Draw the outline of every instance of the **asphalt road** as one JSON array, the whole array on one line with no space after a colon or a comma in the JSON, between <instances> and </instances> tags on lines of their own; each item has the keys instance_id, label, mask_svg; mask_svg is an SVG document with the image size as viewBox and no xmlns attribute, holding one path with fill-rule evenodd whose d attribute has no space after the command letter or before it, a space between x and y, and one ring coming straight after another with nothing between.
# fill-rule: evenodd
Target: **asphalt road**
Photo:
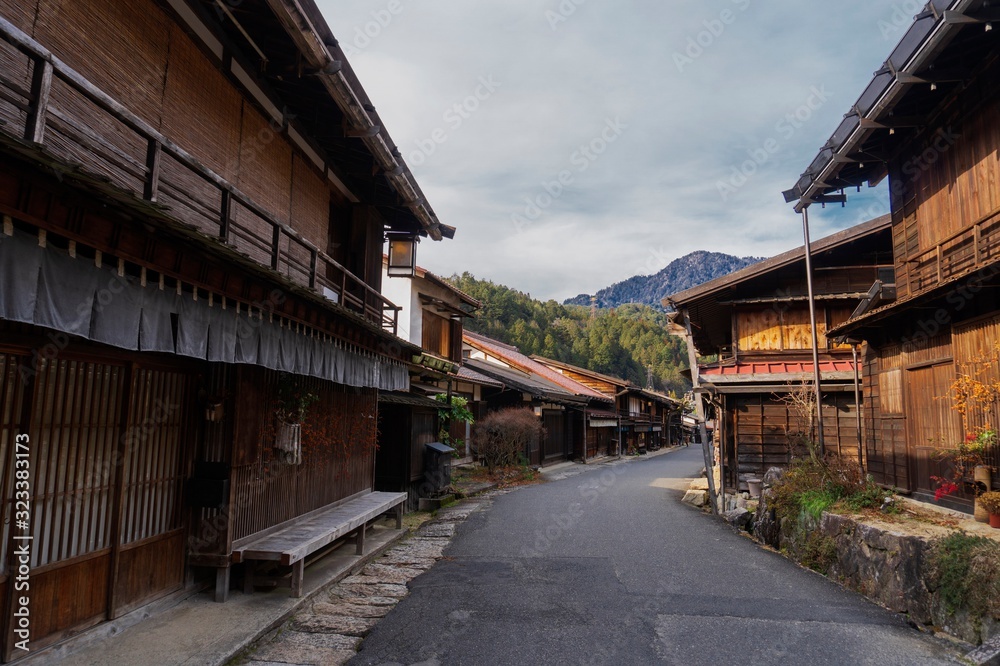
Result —
<instances>
[{"instance_id":1,"label":"asphalt road","mask_svg":"<svg viewBox=\"0 0 1000 666\"><path fill-rule=\"evenodd\" d=\"M442 561L411 582L411 594L376 626L350 664L463 665L504 664L784 664L872 664L877 666L957 663L944 645L909 628L901 618L747 540L717 520L679 502L681 491L702 466L700 450L693 447L657 457L590 469L581 474L497 496L492 506L473 515L459 528Z\"/></svg>"}]
</instances>

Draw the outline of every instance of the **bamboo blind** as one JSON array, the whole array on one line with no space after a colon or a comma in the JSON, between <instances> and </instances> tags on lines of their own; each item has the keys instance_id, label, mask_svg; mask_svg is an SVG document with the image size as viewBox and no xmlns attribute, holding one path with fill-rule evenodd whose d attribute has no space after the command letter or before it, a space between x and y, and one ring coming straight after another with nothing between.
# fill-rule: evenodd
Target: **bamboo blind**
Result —
<instances>
[{"instance_id":1,"label":"bamboo blind","mask_svg":"<svg viewBox=\"0 0 1000 666\"><path fill-rule=\"evenodd\" d=\"M39 11L34 36L66 63L156 128L160 127L167 54L170 49L171 23L163 11L151 0L131 0L127 2L112 0L48 0L39 4Z\"/></svg>"},{"instance_id":2,"label":"bamboo blind","mask_svg":"<svg viewBox=\"0 0 1000 666\"><path fill-rule=\"evenodd\" d=\"M322 178L308 162L296 155L293 164L291 212L291 226L318 248L325 248L329 241L328 227L330 216L330 192Z\"/></svg>"},{"instance_id":3,"label":"bamboo blind","mask_svg":"<svg viewBox=\"0 0 1000 666\"><path fill-rule=\"evenodd\" d=\"M287 223L290 217L292 170L292 150L288 143L274 130L260 113L249 104L243 104L239 153L239 170L238 187L281 221Z\"/></svg>"},{"instance_id":4,"label":"bamboo blind","mask_svg":"<svg viewBox=\"0 0 1000 666\"><path fill-rule=\"evenodd\" d=\"M22 134L24 129L27 115L25 109L29 103L31 80L31 68L28 57L4 40L0 40L0 83L3 89L9 89L9 94L0 95L0 119L5 125L5 129L14 134Z\"/></svg>"},{"instance_id":5,"label":"bamboo blind","mask_svg":"<svg viewBox=\"0 0 1000 666\"><path fill-rule=\"evenodd\" d=\"M235 180L239 157L241 97L237 90L202 52L178 24L171 27L168 71L164 98L162 132L186 149L204 164L230 182Z\"/></svg>"}]
</instances>

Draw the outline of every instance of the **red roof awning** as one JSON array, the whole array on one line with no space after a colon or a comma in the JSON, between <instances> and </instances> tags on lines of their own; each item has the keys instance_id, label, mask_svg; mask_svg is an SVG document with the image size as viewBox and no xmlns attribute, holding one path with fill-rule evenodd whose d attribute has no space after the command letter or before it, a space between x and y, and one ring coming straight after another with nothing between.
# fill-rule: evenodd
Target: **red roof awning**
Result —
<instances>
[{"instance_id":1,"label":"red roof awning","mask_svg":"<svg viewBox=\"0 0 1000 666\"><path fill-rule=\"evenodd\" d=\"M722 377L754 375L771 375L814 374L814 366L812 362L795 362L782 361L778 362L742 363L726 366L700 368L700 376ZM855 369L853 361L826 361L819 364L821 375L838 374L846 373L853 376Z\"/></svg>"}]
</instances>

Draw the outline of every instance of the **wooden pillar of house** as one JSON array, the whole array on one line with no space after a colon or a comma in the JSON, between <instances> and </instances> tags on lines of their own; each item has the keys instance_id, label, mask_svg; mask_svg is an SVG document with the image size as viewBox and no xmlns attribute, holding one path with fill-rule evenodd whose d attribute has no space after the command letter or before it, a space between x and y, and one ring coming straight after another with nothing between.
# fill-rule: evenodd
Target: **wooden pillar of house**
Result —
<instances>
[{"instance_id":1,"label":"wooden pillar of house","mask_svg":"<svg viewBox=\"0 0 1000 666\"><path fill-rule=\"evenodd\" d=\"M689 361L694 392L694 399L697 421L702 443L706 474L709 488L710 506L713 514L719 514L719 509L716 501L717 495L714 480L714 462L712 452L712 444L709 440L705 423L706 417L703 401L703 396L699 384L699 375L696 349L694 345L690 316L688 311L685 307L683 315L686 332L685 337L688 349Z\"/></svg>"}]
</instances>

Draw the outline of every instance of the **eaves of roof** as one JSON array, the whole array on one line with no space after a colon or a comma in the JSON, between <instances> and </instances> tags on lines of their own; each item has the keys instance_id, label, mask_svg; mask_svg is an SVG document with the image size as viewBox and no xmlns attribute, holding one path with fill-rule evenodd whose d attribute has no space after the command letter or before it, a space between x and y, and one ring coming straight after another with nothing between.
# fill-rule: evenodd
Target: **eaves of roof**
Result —
<instances>
[{"instance_id":1,"label":"eaves of roof","mask_svg":"<svg viewBox=\"0 0 1000 666\"><path fill-rule=\"evenodd\" d=\"M587 400L569 392L539 376L523 372L515 368L508 368L486 361L471 359L465 363L475 371L499 381L506 387L528 394L537 399L555 403L578 405L586 404Z\"/></svg>"},{"instance_id":2,"label":"eaves of roof","mask_svg":"<svg viewBox=\"0 0 1000 666\"><path fill-rule=\"evenodd\" d=\"M878 142L884 154L891 154L920 130L951 97L949 90L967 85L968 80L947 71L964 69L971 75L973 68L967 63L983 63L995 49L993 38L983 25L996 18L995 9L987 7L985 0L931 0L914 18L913 22L887 59L794 186L783 194L786 202L795 204L796 211L801 211L811 204L832 201L831 194L847 187L875 184L887 176L884 159L860 159L870 139ZM894 118L893 111L905 107L904 118Z\"/></svg>"},{"instance_id":3,"label":"eaves of roof","mask_svg":"<svg viewBox=\"0 0 1000 666\"><path fill-rule=\"evenodd\" d=\"M463 336L466 343L482 350L525 372L537 375L573 394L591 400L607 401L611 399L606 395L577 382L561 374L541 363L525 355L514 347L475 333L466 331Z\"/></svg>"},{"instance_id":4,"label":"eaves of roof","mask_svg":"<svg viewBox=\"0 0 1000 666\"><path fill-rule=\"evenodd\" d=\"M679 309L691 302L724 290L772 271L799 262L805 262L805 246L801 246L760 262L702 284L666 297L663 304ZM891 216L885 215L835 233L811 243L811 252L815 254L838 247L883 230L891 228Z\"/></svg>"}]
</instances>

